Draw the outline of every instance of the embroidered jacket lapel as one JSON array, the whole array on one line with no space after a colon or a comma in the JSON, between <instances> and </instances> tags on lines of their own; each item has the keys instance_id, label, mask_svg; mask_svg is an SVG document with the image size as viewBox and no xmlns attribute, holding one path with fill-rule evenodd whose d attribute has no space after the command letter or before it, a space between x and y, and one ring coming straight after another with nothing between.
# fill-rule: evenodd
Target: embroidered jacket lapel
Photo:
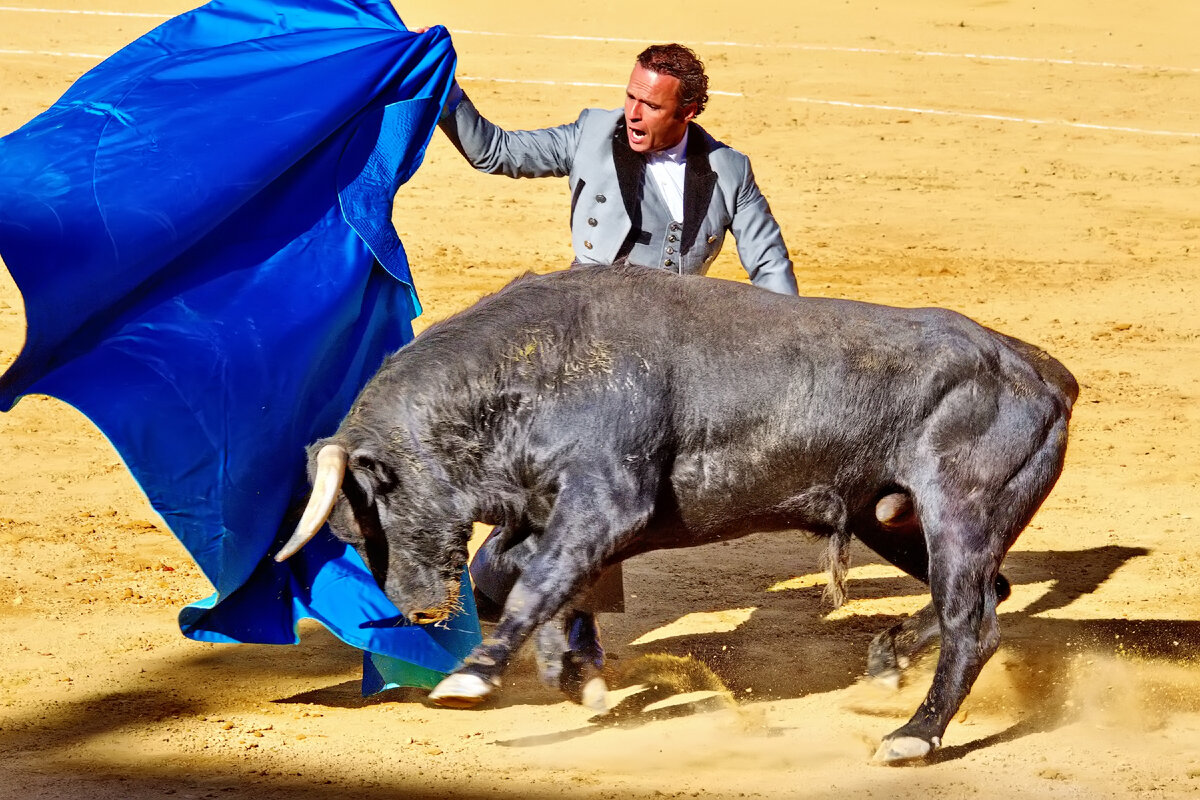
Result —
<instances>
[{"instance_id":1,"label":"embroidered jacket lapel","mask_svg":"<svg viewBox=\"0 0 1200 800\"><path fill-rule=\"evenodd\" d=\"M630 148L627 137L625 120L622 116L614 131L612 143L613 160L621 196L631 223L631 231L638 231L641 227L641 188L644 160Z\"/></svg>"},{"instance_id":2,"label":"embroidered jacket lapel","mask_svg":"<svg viewBox=\"0 0 1200 800\"><path fill-rule=\"evenodd\" d=\"M684 214L681 253L690 253L697 237L703 220L709 207L718 177L711 167L708 154L706 133L696 123L690 123L689 127L684 186Z\"/></svg>"}]
</instances>

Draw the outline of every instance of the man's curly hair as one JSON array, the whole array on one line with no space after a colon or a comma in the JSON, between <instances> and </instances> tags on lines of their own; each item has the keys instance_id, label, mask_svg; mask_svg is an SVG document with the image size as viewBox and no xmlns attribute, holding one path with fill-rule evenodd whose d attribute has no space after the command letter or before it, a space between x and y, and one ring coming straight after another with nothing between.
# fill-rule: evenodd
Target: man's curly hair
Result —
<instances>
[{"instance_id":1,"label":"man's curly hair","mask_svg":"<svg viewBox=\"0 0 1200 800\"><path fill-rule=\"evenodd\" d=\"M680 44L672 43L650 46L637 56L637 63L645 69L655 73L674 77L679 80L679 103L681 109L695 103L697 117L704 109L708 100L708 78L704 71L704 64L691 49Z\"/></svg>"}]
</instances>

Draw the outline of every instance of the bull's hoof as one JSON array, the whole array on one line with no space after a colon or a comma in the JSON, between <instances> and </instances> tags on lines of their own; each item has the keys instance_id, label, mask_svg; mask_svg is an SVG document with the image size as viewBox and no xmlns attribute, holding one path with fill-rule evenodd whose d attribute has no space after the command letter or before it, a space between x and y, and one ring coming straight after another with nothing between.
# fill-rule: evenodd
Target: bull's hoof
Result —
<instances>
[{"instance_id":1,"label":"bull's hoof","mask_svg":"<svg viewBox=\"0 0 1200 800\"><path fill-rule=\"evenodd\" d=\"M605 713L609 710L607 685L603 679L598 676L590 679L581 687L579 704L593 711L600 713Z\"/></svg>"},{"instance_id":2,"label":"bull's hoof","mask_svg":"<svg viewBox=\"0 0 1200 800\"><path fill-rule=\"evenodd\" d=\"M901 625L875 635L868 648L867 661L867 676L876 682L898 688L904 671L910 666L910 658L900 654L896 644L897 635Z\"/></svg>"},{"instance_id":3,"label":"bull's hoof","mask_svg":"<svg viewBox=\"0 0 1200 800\"><path fill-rule=\"evenodd\" d=\"M894 691L900 689L901 679L901 672L897 669L890 669L874 674L869 674L868 677L871 683L882 688Z\"/></svg>"},{"instance_id":4,"label":"bull's hoof","mask_svg":"<svg viewBox=\"0 0 1200 800\"><path fill-rule=\"evenodd\" d=\"M444 678L428 695L429 701L442 707L463 709L475 707L485 700L495 691L497 687L478 676L468 673L453 673Z\"/></svg>"},{"instance_id":5,"label":"bull's hoof","mask_svg":"<svg viewBox=\"0 0 1200 800\"><path fill-rule=\"evenodd\" d=\"M932 743L920 738L912 736L898 736L883 740L873 758L874 763L893 765L904 765L920 761L926 758L936 745L937 739Z\"/></svg>"}]
</instances>

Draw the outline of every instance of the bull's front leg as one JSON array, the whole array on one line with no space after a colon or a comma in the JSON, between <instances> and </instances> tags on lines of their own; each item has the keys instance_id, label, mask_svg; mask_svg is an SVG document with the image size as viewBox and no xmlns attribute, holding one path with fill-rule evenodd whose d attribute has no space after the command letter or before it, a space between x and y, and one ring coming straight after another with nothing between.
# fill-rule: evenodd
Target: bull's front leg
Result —
<instances>
[{"instance_id":1,"label":"bull's front leg","mask_svg":"<svg viewBox=\"0 0 1200 800\"><path fill-rule=\"evenodd\" d=\"M536 554L537 538L531 531L515 527L499 526L492 531L476 553L470 565L470 572L476 606L480 619L489 622L497 622L503 610L504 604L524 565Z\"/></svg>"},{"instance_id":2,"label":"bull's front leg","mask_svg":"<svg viewBox=\"0 0 1200 800\"><path fill-rule=\"evenodd\" d=\"M514 655L536 627L550 624L551 619L574 593L571 588L575 577L560 573L541 580L535 579L545 569L538 569L544 559L539 558L529 565L510 591L501 616L494 630L467 656L462 667L442 680L429 695L429 700L438 705L454 708L472 708L492 695L501 686L501 677Z\"/></svg>"},{"instance_id":3,"label":"bull's front leg","mask_svg":"<svg viewBox=\"0 0 1200 800\"><path fill-rule=\"evenodd\" d=\"M536 637L536 652L539 674L544 684L559 689L571 700L601 713L607 710L607 687L601 675L604 662L604 653L594 615L588 611L573 608L560 613L539 628Z\"/></svg>"},{"instance_id":4,"label":"bull's front leg","mask_svg":"<svg viewBox=\"0 0 1200 800\"><path fill-rule=\"evenodd\" d=\"M595 591L600 590L610 593L615 589L618 600L622 600L620 565L603 572L600 580L537 630L535 637L539 676L544 684L559 689L573 701L602 712L607 690L600 676L604 663L604 654L592 608L596 606ZM476 605L481 620L498 623L505 602L526 563L536 555L538 537L529 533L496 528L476 553L470 567ZM606 594L599 602L612 600Z\"/></svg>"},{"instance_id":5,"label":"bull's front leg","mask_svg":"<svg viewBox=\"0 0 1200 800\"><path fill-rule=\"evenodd\" d=\"M436 704L457 708L473 707L492 695L500 687L501 677L517 650L538 626L546 625L548 637L555 637L551 621L570 600L598 577L605 562L643 529L650 515L653 492L631 485L633 481L616 479L596 485L565 487L560 494L535 554L525 566L505 602L503 613L493 632L467 656L462 667L441 681L428 697ZM581 691L579 697L595 707L604 705L604 695L593 686L587 693ZM581 633L581 655L587 656L589 648L584 640L594 633L594 621L587 615L588 628ZM574 643L561 644L553 641L546 643L548 651L561 654L574 649ZM584 685L599 674L580 664Z\"/></svg>"}]
</instances>

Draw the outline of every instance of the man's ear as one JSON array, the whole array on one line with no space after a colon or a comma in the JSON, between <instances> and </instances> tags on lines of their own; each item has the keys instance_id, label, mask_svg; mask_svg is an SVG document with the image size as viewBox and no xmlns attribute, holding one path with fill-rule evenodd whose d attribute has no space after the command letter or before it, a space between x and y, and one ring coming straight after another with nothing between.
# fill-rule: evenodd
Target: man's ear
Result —
<instances>
[{"instance_id":1,"label":"man's ear","mask_svg":"<svg viewBox=\"0 0 1200 800\"><path fill-rule=\"evenodd\" d=\"M686 122L690 122L697 116L698 110L698 104L692 103L680 109L680 118Z\"/></svg>"}]
</instances>

